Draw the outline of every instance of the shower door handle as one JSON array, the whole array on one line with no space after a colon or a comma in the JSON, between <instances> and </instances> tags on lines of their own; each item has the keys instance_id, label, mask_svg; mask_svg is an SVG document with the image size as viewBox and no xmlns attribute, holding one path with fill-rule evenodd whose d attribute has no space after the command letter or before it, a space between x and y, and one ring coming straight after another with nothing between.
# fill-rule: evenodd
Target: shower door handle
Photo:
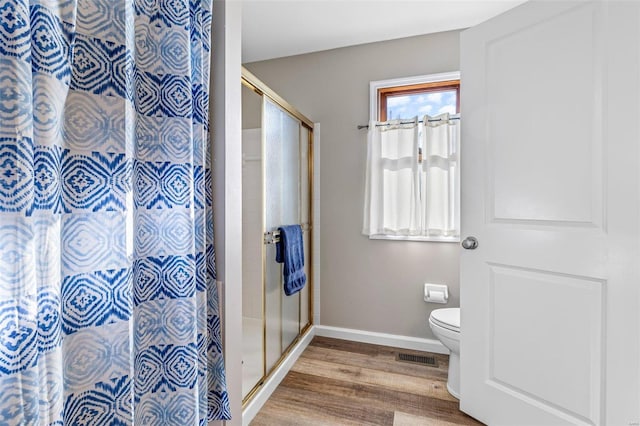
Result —
<instances>
[{"instance_id":1,"label":"shower door handle","mask_svg":"<svg viewBox=\"0 0 640 426\"><path fill-rule=\"evenodd\" d=\"M463 248L469 250L473 250L477 248L478 246L478 241L475 237L471 236L469 236L463 240L461 244Z\"/></svg>"}]
</instances>

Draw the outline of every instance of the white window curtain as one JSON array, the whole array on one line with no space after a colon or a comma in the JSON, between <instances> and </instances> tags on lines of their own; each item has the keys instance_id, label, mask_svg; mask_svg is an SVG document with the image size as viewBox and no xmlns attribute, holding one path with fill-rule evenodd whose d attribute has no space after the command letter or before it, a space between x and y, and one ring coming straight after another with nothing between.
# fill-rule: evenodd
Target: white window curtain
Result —
<instances>
[{"instance_id":1,"label":"white window curtain","mask_svg":"<svg viewBox=\"0 0 640 426\"><path fill-rule=\"evenodd\" d=\"M411 120L396 120L383 123L371 122L369 126L368 139L363 233L371 238L449 241L457 241L459 237L459 120L452 120L448 113L433 117L426 115L419 124L417 117Z\"/></svg>"},{"instance_id":2,"label":"white window curtain","mask_svg":"<svg viewBox=\"0 0 640 426\"><path fill-rule=\"evenodd\" d=\"M422 160L419 164L419 173L421 225L421 235L427 237L457 240L459 236L459 200L460 196L459 181L460 176L459 161L459 145L460 121L451 119L449 114L443 114L435 117L425 116L422 125Z\"/></svg>"},{"instance_id":3,"label":"white window curtain","mask_svg":"<svg viewBox=\"0 0 640 426\"><path fill-rule=\"evenodd\" d=\"M364 221L363 233L371 237L420 235L419 195L417 174L418 170L417 156L419 140L418 117L410 121L393 120L383 124L373 122L369 124L367 158Z\"/></svg>"}]
</instances>

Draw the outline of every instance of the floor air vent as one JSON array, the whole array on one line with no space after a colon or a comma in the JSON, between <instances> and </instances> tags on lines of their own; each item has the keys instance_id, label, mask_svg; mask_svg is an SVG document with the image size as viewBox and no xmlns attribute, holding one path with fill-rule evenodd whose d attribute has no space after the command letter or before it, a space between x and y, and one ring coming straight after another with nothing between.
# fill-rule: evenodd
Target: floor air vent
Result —
<instances>
[{"instance_id":1,"label":"floor air vent","mask_svg":"<svg viewBox=\"0 0 640 426\"><path fill-rule=\"evenodd\" d=\"M398 361L411 363L429 366L433 367L437 367L437 363L435 357L431 356L426 356L409 354L405 353L398 353L396 359Z\"/></svg>"}]
</instances>

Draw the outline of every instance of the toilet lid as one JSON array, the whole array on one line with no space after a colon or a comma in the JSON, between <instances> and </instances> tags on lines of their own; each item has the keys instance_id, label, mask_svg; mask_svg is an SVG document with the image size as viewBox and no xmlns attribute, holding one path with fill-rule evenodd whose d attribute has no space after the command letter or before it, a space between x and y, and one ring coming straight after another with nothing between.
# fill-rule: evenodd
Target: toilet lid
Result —
<instances>
[{"instance_id":1,"label":"toilet lid","mask_svg":"<svg viewBox=\"0 0 640 426\"><path fill-rule=\"evenodd\" d=\"M443 327L453 331L460 331L460 308L446 308L444 309L437 309L433 311L430 316L433 322Z\"/></svg>"}]
</instances>

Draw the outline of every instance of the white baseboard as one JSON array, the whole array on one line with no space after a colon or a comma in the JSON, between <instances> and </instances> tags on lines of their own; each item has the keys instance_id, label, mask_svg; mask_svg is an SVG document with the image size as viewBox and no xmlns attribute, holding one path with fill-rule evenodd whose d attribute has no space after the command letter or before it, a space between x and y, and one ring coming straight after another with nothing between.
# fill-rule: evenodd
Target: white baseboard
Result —
<instances>
[{"instance_id":1,"label":"white baseboard","mask_svg":"<svg viewBox=\"0 0 640 426\"><path fill-rule=\"evenodd\" d=\"M315 326L312 326L290 353L286 357L271 375L264 383L248 404L243 408L242 415L242 422L243 426L249 425L249 424L269 398L303 352L307 347L315 335Z\"/></svg>"},{"instance_id":2,"label":"white baseboard","mask_svg":"<svg viewBox=\"0 0 640 426\"><path fill-rule=\"evenodd\" d=\"M449 354L448 349L438 340L419 338L408 336L397 335L359 330L328 326L318 325L315 328L315 334L319 336L335 338L360 342L407 349L443 354Z\"/></svg>"}]
</instances>

